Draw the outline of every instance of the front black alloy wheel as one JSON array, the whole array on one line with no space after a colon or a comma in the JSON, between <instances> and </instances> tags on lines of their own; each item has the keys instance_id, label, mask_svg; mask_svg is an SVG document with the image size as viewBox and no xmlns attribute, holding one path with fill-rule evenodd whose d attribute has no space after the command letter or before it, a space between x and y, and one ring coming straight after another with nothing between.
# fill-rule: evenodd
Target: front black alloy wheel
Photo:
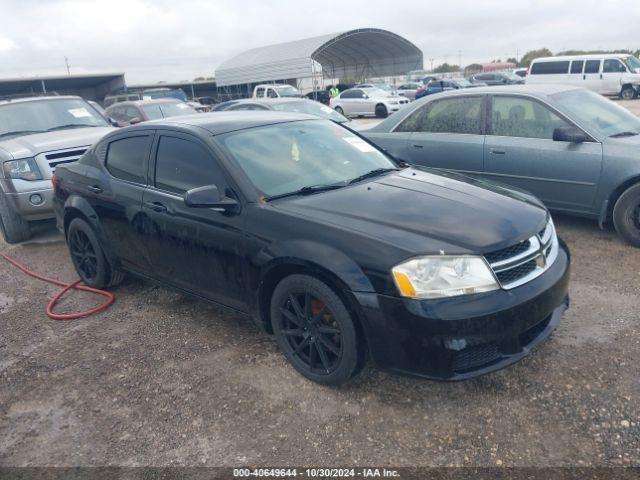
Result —
<instances>
[{"instance_id":1,"label":"front black alloy wheel","mask_svg":"<svg viewBox=\"0 0 640 480\"><path fill-rule=\"evenodd\" d=\"M625 240L636 247L640 247L640 183L627 189L620 197L615 205L613 213L613 219L616 230Z\"/></svg>"},{"instance_id":2,"label":"front black alloy wheel","mask_svg":"<svg viewBox=\"0 0 640 480\"><path fill-rule=\"evenodd\" d=\"M281 349L291 364L306 377L316 382L326 384L340 384L350 379L357 371L359 364L359 348L357 336L353 321L343 302L326 284L315 278L305 275L292 275L281 281L273 293L271 305L271 319L275 335Z\"/></svg>"}]
</instances>

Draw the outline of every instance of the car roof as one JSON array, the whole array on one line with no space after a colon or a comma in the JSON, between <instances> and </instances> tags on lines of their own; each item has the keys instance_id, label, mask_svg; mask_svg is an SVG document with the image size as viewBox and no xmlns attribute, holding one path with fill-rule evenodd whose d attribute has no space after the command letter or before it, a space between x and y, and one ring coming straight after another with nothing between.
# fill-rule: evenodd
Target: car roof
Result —
<instances>
[{"instance_id":1,"label":"car roof","mask_svg":"<svg viewBox=\"0 0 640 480\"><path fill-rule=\"evenodd\" d=\"M180 100L172 98L160 98L156 99L134 100L128 101L118 102L111 105L107 108L126 106L132 106L130 105L138 106L142 106L155 104L172 103L185 103Z\"/></svg>"},{"instance_id":2,"label":"car roof","mask_svg":"<svg viewBox=\"0 0 640 480\"><path fill-rule=\"evenodd\" d=\"M604 53L600 54L582 54L561 56L547 57L543 57L537 58L532 60L532 63L535 63L543 61L564 61L576 59L591 59L622 58L626 58L632 56L632 54L626 53Z\"/></svg>"},{"instance_id":3,"label":"car roof","mask_svg":"<svg viewBox=\"0 0 640 480\"><path fill-rule=\"evenodd\" d=\"M313 115L286 112L266 111L253 111L225 111L193 114L149 121L120 129L120 131L142 129L153 127L158 128L165 127L169 128L176 127L181 127L194 130L206 130L209 134L217 135L245 129L281 123L309 120L323 120Z\"/></svg>"},{"instance_id":4,"label":"car roof","mask_svg":"<svg viewBox=\"0 0 640 480\"><path fill-rule=\"evenodd\" d=\"M518 85L481 86L471 89L467 89L457 90L439 93L437 98L442 98L446 96L471 94L469 95L475 95L483 93L516 93L527 94L540 97L544 97L565 91L580 89L582 87L560 84L522 84Z\"/></svg>"},{"instance_id":5,"label":"car roof","mask_svg":"<svg viewBox=\"0 0 640 480\"><path fill-rule=\"evenodd\" d=\"M79 96L67 95L49 95L47 96L43 96L21 97L17 98L0 100L0 105L9 104L22 103L35 101L48 100L73 99L83 99Z\"/></svg>"},{"instance_id":6,"label":"car roof","mask_svg":"<svg viewBox=\"0 0 640 480\"><path fill-rule=\"evenodd\" d=\"M267 105L287 103L300 102L309 102L313 101L306 98L298 97L289 97L287 98L283 97L278 98L253 98L241 99L234 101L237 103L253 103Z\"/></svg>"}]
</instances>

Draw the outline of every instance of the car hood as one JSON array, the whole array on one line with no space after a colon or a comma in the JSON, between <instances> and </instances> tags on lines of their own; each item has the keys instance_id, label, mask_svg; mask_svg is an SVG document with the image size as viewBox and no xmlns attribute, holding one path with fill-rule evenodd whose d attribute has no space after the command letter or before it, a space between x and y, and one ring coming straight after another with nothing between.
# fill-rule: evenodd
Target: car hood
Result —
<instances>
[{"instance_id":1,"label":"car hood","mask_svg":"<svg viewBox=\"0 0 640 480\"><path fill-rule=\"evenodd\" d=\"M353 231L403 248L414 254L433 253L484 253L512 245L535 234L544 226L547 220L547 212L540 202L530 195L459 175L408 168L401 171L340 189L314 195L287 198L273 203L281 210L326 224Z\"/></svg>"},{"instance_id":2,"label":"car hood","mask_svg":"<svg viewBox=\"0 0 640 480\"><path fill-rule=\"evenodd\" d=\"M74 128L43 133L22 136L0 141L0 151L10 158L20 158L31 157L45 152L83 146L92 145L106 134L116 129L112 127L90 127L86 128Z\"/></svg>"}]
</instances>

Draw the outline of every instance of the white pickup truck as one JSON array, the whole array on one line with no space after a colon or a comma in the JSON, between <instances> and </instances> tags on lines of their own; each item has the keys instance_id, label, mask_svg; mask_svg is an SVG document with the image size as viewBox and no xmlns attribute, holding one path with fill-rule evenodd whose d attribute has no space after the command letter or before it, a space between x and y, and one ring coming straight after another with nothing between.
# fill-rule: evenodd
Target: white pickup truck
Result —
<instances>
[{"instance_id":1,"label":"white pickup truck","mask_svg":"<svg viewBox=\"0 0 640 480\"><path fill-rule=\"evenodd\" d=\"M253 98L268 98L299 97L303 97L302 93L296 88L287 84L260 84L255 87L253 93Z\"/></svg>"}]
</instances>

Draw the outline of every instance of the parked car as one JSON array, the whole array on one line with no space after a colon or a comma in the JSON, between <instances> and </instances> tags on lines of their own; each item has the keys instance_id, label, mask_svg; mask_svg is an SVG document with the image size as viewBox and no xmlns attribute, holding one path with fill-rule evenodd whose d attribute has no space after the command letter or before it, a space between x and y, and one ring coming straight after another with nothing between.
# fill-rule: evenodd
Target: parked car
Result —
<instances>
[{"instance_id":1,"label":"parked car","mask_svg":"<svg viewBox=\"0 0 640 480\"><path fill-rule=\"evenodd\" d=\"M530 84L553 83L582 87L604 95L617 96L624 99L632 99L637 97L640 89L640 61L635 56L626 54L598 54L594 55L587 55L552 57L539 58L532 61L526 82Z\"/></svg>"},{"instance_id":2,"label":"parked car","mask_svg":"<svg viewBox=\"0 0 640 480\"><path fill-rule=\"evenodd\" d=\"M425 96L444 91L461 89L462 88L472 88L480 86L486 86L486 84L475 84L470 82L464 78L452 78L448 79L433 80L423 89L419 89L416 93L416 100Z\"/></svg>"},{"instance_id":3,"label":"parked car","mask_svg":"<svg viewBox=\"0 0 640 480\"><path fill-rule=\"evenodd\" d=\"M53 219L51 175L59 165L75 161L96 141L113 129L103 117L82 98L74 96L41 96L0 101L0 163L2 167L0 174L0 232L7 243L15 243L29 239L31 235L31 221Z\"/></svg>"},{"instance_id":4,"label":"parked car","mask_svg":"<svg viewBox=\"0 0 640 480\"><path fill-rule=\"evenodd\" d=\"M330 100L331 96L328 90L315 90L305 94L306 98L319 102L326 105L330 105Z\"/></svg>"},{"instance_id":5,"label":"parked car","mask_svg":"<svg viewBox=\"0 0 640 480\"><path fill-rule=\"evenodd\" d=\"M147 100L143 100L128 102L121 102L108 107L106 111L110 118L114 119L119 127L137 124L145 121L197 113L196 109L184 102L178 100L166 98L168 99Z\"/></svg>"},{"instance_id":6,"label":"parked car","mask_svg":"<svg viewBox=\"0 0 640 480\"><path fill-rule=\"evenodd\" d=\"M394 95L398 93L396 88L392 85L384 83L362 83L349 88L356 88L365 89L374 88L385 91L389 94L394 94ZM339 91L343 91L342 89ZM346 90L347 88L343 89Z\"/></svg>"},{"instance_id":7,"label":"parked car","mask_svg":"<svg viewBox=\"0 0 640 480\"><path fill-rule=\"evenodd\" d=\"M164 87L147 89L142 91L142 100L161 99L173 99L178 100L186 103L188 99L185 93L181 88L177 88L173 89Z\"/></svg>"},{"instance_id":8,"label":"parked car","mask_svg":"<svg viewBox=\"0 0 640 480\"><path fill-rule=\"evenodd\" d=\"M402 84L397 87L397 91L398 95L404 96L410 100L415 100L416 96L418 90L422 88L423 85L419 84L421 83L412 82Z\"/></svg>"},{"instance_id":9,"label":"parked car","mask_svg":"<svg viewBox=\"0 0 640 480\"><path fill-rule=\"evenodd\" d=\"M104 100L103 103L105 109L111 105L120 102L140 100L142 99L142 95L139 93L122 93L116 94L107 95Z\"/></svg>"},{"instance_id":10,"label":"parked car","mask_svg":"<svg viewBox=\"0 0 640 480\"><path fill-rule=\"evenodd\" d=\"M350 120L330 107L308 99L288 98L278 98L276 99L249 99L230 102L225 108L220 108L224 111L270 110L284 112L304 113L334 121L338 123L345 123L350 121Z\"/></svg>"},{"instance_id":11,"label":"parked car","mask_svg":"<svg viewBox=\"0 0 640 480\"><path fill-rule=\"evenodd\" d=\"M482 83L489 86L502 85L524 84L525 80L519 76L509 72L486 72L473 75L468 79L472 83Z\"/></svg>"},{"instance_id":12,"label":"parked car","mask_svg":"<svg viewBox=\"0 0 640 480\"><path fill-rule=\"evenodd\" d=\"M127 271L250 316L266 331L273 332L285 357L304 376L319 383L336 384L350 380L370 358L383 368L430 378L460 380L497 370L522 359L556 327L568 302L569 252L557 236L547 210L533 196L453 174L406 167L342 125L303 114L252 111L190 116L132 126L106 136L75 165L60 167L56 173L56 209L59 229L63 229L76 271L88 286L102 287L120 282Z\"/></svg>"},{"instance_id":13,"label":"parked car","mask_svg":"<svg viewBox=\"0 0 640 480\"><path fill-rule=\"evenodd\" d=\"M385 91L374 88L353 88L342 92L337 97L333 97L330 102L331 107L340 114L346 116L375 116L381 118L385 118L391 113L398 111L401 107L408 104L409 100L403 97L389 94Z\"/></svg>"},{"instance_id":14,"label":"parked car","mask_svg":"<svg viewBox=\"0 0 640 480\"><path fill-rule=\"evenodd\" d=\"M448 169L508 184L531 192L542 200L549 209L597 219L600 225L612 219L618 233L631 244L640 246L640 164L638 157L640 142L640 119L624 108L601 96L581 88L552 85L527 85L523 86L481 88L446 92L417 101L400 114L362 133L394 155L413 164Z\"/></svg>"},{"instance_id":15,"label":"parked car","mask_svg":"<svg viewBox=\"0 0 640 480\"><path fill-rule=\"evenodd\" d=\"M264 98L298 97L299 98L304 97L297 88L287 84L262 84L255 86L252 97L257 99Z\"/></svg>"},{"instance_id":16,"label":"parked car","mask_svg":"<svg viewBox=\"0 0 640 480\"><path fill-rule=\"evenodd\" d=\"M229 106L234 104L237 103L243 99L238 99L236 100L230 100L219 103L213 106L212 105L211 111L221 111L226 110Z\"/></svg>"},{"instance_id":17,"label":"parked car","mask_svg":"<svg viewBox=\"0 0 640 480\"><path fill-rule=\"evenodd\" d=\"M528 70L527 68L515 68L512 73L523 78L527 76Z\"/></svg>"}]
</instances>

